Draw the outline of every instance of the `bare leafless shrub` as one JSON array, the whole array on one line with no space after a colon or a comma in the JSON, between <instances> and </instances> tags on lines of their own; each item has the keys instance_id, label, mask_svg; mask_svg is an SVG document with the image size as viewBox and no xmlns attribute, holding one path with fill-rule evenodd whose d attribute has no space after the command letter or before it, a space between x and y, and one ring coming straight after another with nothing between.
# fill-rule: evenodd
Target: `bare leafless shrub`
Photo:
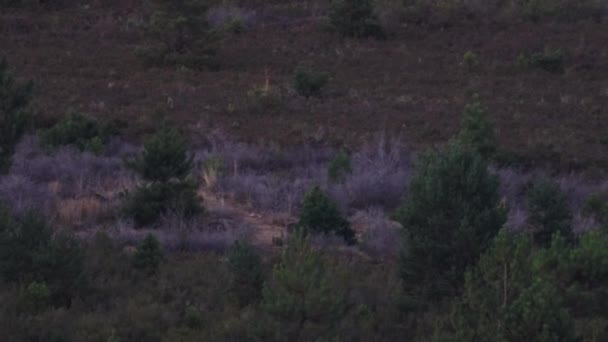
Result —
<instances>
[{"instance_id":1,"label":"bare leafless shrub","mask_svg":"<svg viewBox=\"0 0 608 342\"><path fill-rule=\"evenodd\" d=\"M579 175L569 174L571 175L562 176L557 178L557 182L561 191L566 195L570 207L573 212L580 211L586 200L594 191L598 190L598 184L593 184L584 180Z\"/></svg>"},{"instance_id":2,"label":"bare leafless shrub","mask_svg":"<svg viewBox=\"0 0 608 342\"><path fill-rule=\"evenodd\" d=\"M263 170L268 167L272 158L272 151L268 149L263 149L250 145L231 141L227 139L219 133L215 133L208 136L208 144L203 148L198 148L194 154L194 173L201 173L205 161L212 159L222 160L224 164L225 174L230 175L234 175L243 171L254 170Z\"/></svg>"},{"instance_id":3,"label":"bare leafless shrub","mask_svg":"<svg viewBox=\"0 0 608 342\"><path fill-rule=\"evenodd\" d=\"M501 195L510 207L515 207L519 208L524 206L523 200L525 197L525 192L526 188L532 179L534 175L512 168L492 169L492 171L499 177L500 186L499 190Z\"/></svg>"},{"instance_id":4,"label":"bare leafless shrub","mask_svg":"<svg viewBox=\"0 0 608 342\"><path fill-rule=\"evenodd\" d=\"M549 176L547 171L537 170L527 172L511 168L494 169L493 171L499 176L500 182L500 192L504 199L510 210L508 216L507 227L518 231L525 230L527 226L527 220L528 214L525 208L527 191L532 181L536 179L555 178L560 189L566 196L568 205L574 216L572 226L574 233L580 233L598 226L594 218L582 213L585 201L594 193L608 190L608 182L596 182L584 179L581 175L571 174L554 177Z\"/></svg>"},{"instance_id":5,"label":"bare leafless shrub","mask_svg":"<svg viewBox=\"0 0 608 342\"><path fill-rule=\"evenodd\" d=\"M119 221L107 231L109 235L121 244L129 246L135 246L149 234L154 235L161 243L164 249L171 251L190 251L194 252L209 251L221 252L226 250L237 240L249 240L252 232L252 227L246 223L233 217L226 217L222 225L218 226L217 222L211 224L207 218L203 219L202 217L186 218L182 215L171 213L161 218L160 226L156 229L135 229L132 223L125 221Z\"/></svg>"},{"instance_id":6,"label":"bare leafless shrub","mask_svg":"<svg viewBox=\"0 0 608 342\"><path fill-rule=\"evenodd\" d=\"M221 187L223 191L230 194L240 201L248 204L257 209L278 212L290 212L299 207L306 191L310 189L315 183L314 179L308 178L282 179L272 175L261 175L248 173L226 178L222 183Z\"/></svg>"},{"instance_id":7,"label":"bare leafless shrub","mask_svg":"<svg viewBox=\"0 0 608 342\"><path fill-rule=\"evenodd\" d=\"M209 137L209 147L196 152L195 157L200 170L205 161L213 158L217 158L224 161L224 171L217 181L216 191L232 197L241 202L246 203L259 210L278 212L291 212L299 207L304 194L309 188L316 184L324 185L326 181L326 168L332 152L328 149L305 146L282 150L274 147L263 149L244 144L230 142L219 135Z\"/></svg>"},{"instance_id":8,"label":"bare leafless shrub","mask_svg":"<svg viewBox=\"0 0 608 342\"><path fill-rule=\"evenodd\" d=\"M600 226L594 217L590 217L585 215L583 215L579 212L573 216L572 225L572 230L575 234L579 235L590 230L598 229Z\"/></svg>"},{"instance_id":9,"label":"bare leafless shrub","mask_svg":"<svg viewBox=\"0 0 608 342\"><path fill-rule=\"evenodd\" d=\"M395 255L398 248L398 230L386 215L399 204L407 193L411 172L411 155L398 139L388 139L381 135L351 154L352 174L345 176L343 183L330 182L327 175L328 163L338 151L328 148L305 146L283 149L276 147L260 147L231 141L218 134L212 134L205 145L194 151L196 171L201 177L204 162L214 158L223 163L223 171L217 175L216 185L212 190L222 197L229 197L250 205L256 210L293 215L298 213L305 193L317 184L335 200L343 213L356 212L351 217L352 224L361 236L361 248L370 255L385 256ZM0 197L16 214L32 209L53 218L89 226L109 223L121 191L132 188L136 183L136 177L123 166L123 158L137 154L140 148L119 139L111 140L102 154L95 155L68 148L61 148L51 155L40 148L36 137L30 136L24 138L18 147L10 174L0 178ZM252 228L236 218L237 214L229 212L221 213L214 209L207 218L197 217L189 221L177 214L169 214L163 217L160 227L155 233L168 249L207 250L222 250L237 238L247 236ZM493 168L492 172L499 176L501 194L509 210L507 225L510 229L525 230L527 226L526 193L531 180L550 176L542 170L526 171L510 168ZM583 204L591 193L608 192L608 182L593 182L575 174L556 177L561 190L565 193L574 215L573 228L578 233L598 226L593 218L582 213ZM121 227L113 230L118 238L130 243L145 237L146 231L137 232L126 222L117 221L114 225ZM331 241L319 236L318 246L332 245Z\"/></svg>"},{"instance_id":10,"label":"bare leafless shrub","mask_svg":"<svg viewBox=\"0 0 608 342\"><path fill-rule=\"evenodd\" d=\"M138 154L142 150L142 146L137 146L129 143L123 139L117 136L110 137L103 150L102 155L106 157L123 158L129 158L134 156Z\"/></svg>"},{"instance_id":11,"label":"bare leafless shrub","mask_svg":"<svg viewBox=\"0 0 608 342\"><path fill-rule=\"evenodd\" d=\"M121 147L113 146L117 155L107 156L99 156L69 147L63 147L52 153L47 153L40 148L35 137L28 137L19 145L14 164L11 170L11 175L18 175L43 186L56 182L60 185L56 189L61 198L71 198L94 195L104 193L110 189L124 187L134 182L134 176L131 171L125 168L122 156L127 155L134 148L124 142Z\"/></svg>"},{"instance_id":12,"label":"bare leafless shrub","mask_svg":"<svg viewBox=\"0 0 608 342\"><path fill-rule=\"evenodd\" d=\"M394 208L398 205L405 191L409 177L409 153L399 144L397 139L389 140L382 136L353 155L353 171L342 183L334 184L328 181L327 171L328 163L337 151L329 149L306 146L283 150L276 149L266 152L243 145L229 143L224 140L214 140L210 149L196 153L199 161L212 156L222 158L226 163L227 172L219 182L218 190L258 209L276 212L294 212L300 206L304 193L314 185L320 185L337 202L343 212L353 208L362 208L372 205ZM252 156L260 158L257 162Z\"/></svg>"},{"instance_id":13,"label":"bare leafless shrub","mask_svg":"<svg viewBox=\"0 0 608 342\"><path fill-rule=\"evenodd\" d=\"M26 177L18 175L7 175L0 178L0 200L15 214L20 215L31 210L46 216L50 215L56 203L56 196L50 191L48 187L43 184L37 183Z\"/></svg>"},{"instance_id":14,"label":"bare leafless shrub","mask_svg":"<svg viewBox=\"0 0 608 342\"><path fill-rule=\"evenodd\" d=\"M127 155L134 147L123 142L110 144L114 151L107 151L102 155L85 153L73 148L61 148L51 154L41 149L37 137L27 136L18 147L14 165L7 176L0 178L0 196L14 212L21 213L30 209L41 213L66 228L93 226L113 218L120 192L133 186L135 179L131 172L123 167L122 156Z\"/></svg>"},{"instance_id":15,"label":"bare leafless shrub","mask_svg":"<svg viewBox=\"0 0 608 342\"><path fill-rule=\"evenodd\" d=\"M252 227L237 216L229 211L210 211L206 217L201 217L187 218L178 213L168 213L162 217L159 229L159 239L169 250L208 251L223 251L227 249L237 240L249 240L252 232Z\"/></svg>"},{"instance_id":16,"label":"bare leafless shrub","mask_svg":"<svg viewBox=\"0 0 608 342\"><path fill-rule=\"evenodd\" d=\"M364 210L358 211L350 218L354 229L361 234L361 238L360 249L370 255L376 257L396 257L399 253L401 237L400 239L401 226L397 223L389 219L385 211L380 208L368 208Z\"/></svg>"},{"instance_id":17,"label":"bare leafless shrub","mask_svg":"<svg viewBox=\"0 0 608 342\"><path fill-rule=\"evenodd\" d=\"M198 165L205 160L211 158L219 158L223 160L228 174L233 174L246 171L265 172L285 171L298 167L309 168L315 165L328 162L333 154L333 150L328 148L320 148L307 145L283 149L273 146L262 148L242 143L234 142L227 139L219 133L215 133L206 138L209 140L208 147L197 150L195 154L195 161Z\"/></svg>"},{"instance_id":18,"label":"bare leafless shrub","mask_svg":"<svg viewBox=\"0 0 608 342\"><path fill-rule=\"evenodd\" d=\"M344 192L348 198L348 207L360 209L371 206L379 206L387 208L394 208L399 205L406 191L411 174L410 155L397 138L389 139L382 135L363 147L360 151L353 154L352 159L353 169L352 174L346 177L344 183L332 187L329 192L338 198L344 198L339 192Z\"/></svg>"},{"instance_id":19,"label":"bare leafless shrub","mask_svg":"<svg viewBox=\"0 0 608 342\"><path fill-rule=\"evenodd\" d=\"M507 222L505 224L506 228L511 230L520 232L526 230L528 219L528 214L526 210L520 207L514 207L509 210L507 218Z\"/></svg>"},{"instance_id":20,"label":"bare leafless shrub","mask_svg":"<svg viewBox=\"0 0 608 342\"><path fill-rule=\"evenodd\" d=\"M313 234L310 238L310 242L312 247L319 250L333 250L339 248L345 248L348 246L345 241L342 237L331 234Z\"/></svg>"}]
</instances>

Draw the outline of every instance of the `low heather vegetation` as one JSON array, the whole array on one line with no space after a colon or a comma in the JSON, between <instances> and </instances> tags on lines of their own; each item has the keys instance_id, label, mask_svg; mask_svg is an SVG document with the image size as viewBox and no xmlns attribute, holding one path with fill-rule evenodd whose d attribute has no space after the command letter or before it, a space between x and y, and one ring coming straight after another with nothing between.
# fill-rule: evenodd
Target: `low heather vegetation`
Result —
<instances>
[{"instance_id":1,"label":"low heather vegetation","mask_svg":"<svg viewBox=\"0 0 608 342\"><path fill-rule=\"evenodd\" d=\"M51 125L32 120L36 102L31 82L21 81L4 59L0 63L0 285L0 336L6 341L397 341L602 342L608 339L608 181L529 166L506 147L494 114L468 86L459 130L430 148L409 149L394 131L368 136L358 143L324 144L323 135L335 133L320 126L306 143L290 145L242 143L213 132L202 119L186 127L179 126L175 107L188 107L183 98L170 96L148 124L130 123L118 128L113 122L72 111ZM122 53L136 49L138 73L158 72L162 81L180 77L180 94L196 90L202 72L217 71L212 89L241 82L221 67L238 69L250 64L263 65L267 56L232 56L224 41L254 33L267 38L269 25L281 25L290 37L286 45L265 52L290 74L277 82L266 68L263 81L222 111L234 130L255 125L250 118L270 116L281 122L295 102L314 111L337 97L354 101L373 112L364 93L328 60L361 52L352 46L381 46L400 32L404 36L481 25L502 27L506 21L536 23L603 19L606 10L604 1L511 1L333 0L328 2L272 3L273 13L250 11L240 1L158 0L130 4L141 11L124 28L134 31ZM505 69L558 79L571 72L571 50L545 48L522 54ZM58 12L65 6L77 12L103 8L97 3L0 0L0 8L12 14ZM466 75L468 84L475 84L490 67L482 48L465 52L457 45L458 56L445 71ZM317 48L289 50L297 31L309 20L323 37L321 63L315 64ZM202 117L225 105L205 95ZM313 15L293 24L288 14L299 10ZM390 83L391 74L374 71L375 84ZM440 125L425 117L425 129L431 136ZM40 30L17 19L16 31ZM508 105L522 100L507 92L500 100ZM409 95L399 95L399 106L419 100ZM131 78L109 69L128 89ZM248 121L229 116L244 107ZM95 102L90 109L105 110L106 102ZM356 70L374 67L357 60ZM114 81L101 87L112 92ZM343 113L332 114L326 126ZM334 48L335 40L347 42ZM129 128L142 134L124 133ZM51 19L61 26L60 16Z\"/></svg>"}]
</instances>

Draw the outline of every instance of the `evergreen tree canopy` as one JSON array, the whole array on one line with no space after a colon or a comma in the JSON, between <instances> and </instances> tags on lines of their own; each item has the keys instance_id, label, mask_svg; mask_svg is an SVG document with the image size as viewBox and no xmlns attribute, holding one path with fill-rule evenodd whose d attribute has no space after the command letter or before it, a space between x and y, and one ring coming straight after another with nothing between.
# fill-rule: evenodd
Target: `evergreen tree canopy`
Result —
<instances>
[{"instance_id":1,"label":"evergreen tree canopy","mask_svg":"<svg viewBox=\"0 0 608 342\"><path fill-rule=\"evenodd\" d=\"M556 232L560 234L570 242L574 242L574 235L571 228L572 222L572 215L565 195L554 182L546 180L541 180L534 183L527 193L527 203L529 215L529 224L531 225L534 242L541 246L548 246L551 242L553 236Z\"/></svg>"},{"instance_id":2,"label":"evergreen tree canopy","mask_svg":"<svg viewBox=\"0 0 608 342\"><path fill-rule=\"evenodd\" d=\"M192 158L188 156L186 141L177 129L169 128L163 128L158 133L146 140L143 153L129 164L136 171L141 175L144 180L152 182L166 182L172 179L182 180L190 173L192 166Z\"/></svg>"},{"instance_id":3,"label":"evergreen tree canopy","mask_svg":"<svg viewBox=\"0 0 608 342\"><path fill-rule=\"evenodd\" d=\"M300 230L292 237L283 253L279 264L274 267L271 278L264 288L261 306L264 313L268 315L267 339L275 341L311 341L329 338L333 332L332 328L344 317L346 308L345 294L338 292L331 284L331 275L320 255L311 248L309 240Z\"/></svg>"},{"instance_id":4,"label":"evergreen tree canopy","mask_svg":"<svg viewBox=\"0 0 608 342\"><path fill-rule=\"evenodd\" d=\"M491 159L495 154L497 150L497 139L495 133L494 125L489 116L476 96L474 101L466 106L464 111L461 130L458 136L458 142L475 150L485 159Z\"/></svg>"},{"instance_id":5,"label":"evergreen tree canopy","mask_svg":"<svg viewBox=\"0 0 608 342\"><path fill-rule=\"evenodd\" d=\"M317 186L309 191L305 196L298 226L308 232L328 234L332 233L339 236L343 237L346 242L350 244L356 243L355 233L351 228L349 223L341 214L336 204Z\"/></svg>"},{"instance_id":6,"label":"evergreen tree canopy","mask_svg":"<svg viewBox=\"0 0 608 342\"><path fill-rule=\"evenodd\" d=\"M475 151L458 144L450 144L446 150L422 156L418 162L415 175L410 184L410 193L404 204L398 211L396 217L404 228L404 242L401 255L401 272L407 296L411 299L413 305L421 301L437 301L447 296L455 295L462 286L465 269L475 264L479 256L487 247L506 221L506 210L499 204L498 183L497 177L489 173L485 161Z\"/></svg>"}]
</instances>

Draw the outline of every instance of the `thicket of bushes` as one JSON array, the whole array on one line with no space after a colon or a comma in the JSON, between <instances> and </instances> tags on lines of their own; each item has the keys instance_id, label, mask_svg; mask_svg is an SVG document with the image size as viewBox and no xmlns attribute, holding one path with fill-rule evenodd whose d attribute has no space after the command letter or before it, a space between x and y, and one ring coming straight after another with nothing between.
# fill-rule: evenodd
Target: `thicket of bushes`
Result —
<instances>
[{"instance_id":1,"label":"thicket of bushes","mask_svg":"<svg viewBox=\"0 0 608 342\"><path fill-rule=\"evenodd\" d=\"M80 241L54 231L43 221L33 216L13 217L4 210L0 214L0 249L2 253L0 293L3 303L0 313L0 330L6 339L18 341L105 341L112 340L179 341L290 340L303 341L339 339L396 341L405 337L442 341L579 341L604 341L608 335L608 315L605 310L608 287L608 236L596 231L585 233L573 245L557 234L548 246L538 246L528 234L501 230L459 279L458 291L453 291L440 302L431 297L427 306L411 306L411 291L403 292L402 284L425 286L418 279L400 278L395 265L389 262L379 265L358 257L315 248L307 234L300 230L291 235L279 256L269 253L270 258L261 258L257 249L244 242L236 242L225 258L215 253L164 253L157 239L149 234L133 252L124 249L107 235L100 233L89 240ZM457 254L469 251L453 249L452 257L443 261L447 265L459 265ZM431 265L426 272L436 274L434 281L451 273L440 273L436 265Z\"/></svg>"},{"instance_id":2,"label":"thicket of bushes","mask_svg":"<svg viewBox=\"0 0 608 342\"><path fill-rule=\"evenodd\" d=\"M527 189L528 230L513 233L505 228L507 206L498 194L498 177L487 168L498 146L489 115L476 100L465 109L462 132L446 147L419 157L406 199L395 216L403 224L403 247L400 261L387 260L379 265L353 254L315 247L316 234L335 235L349 243L356 242L354 229L328 193L315 186L304 196L299 219L278 256L270 251L261 251L244 241L237 241L227 254L166 252L156 235L147 235L132 252L104 234L82 241L55 229L37 215L14 216L0 209L0 296L4 304L0 312L0 331L9 340L53 341L164 340L196 341L201 339L219 341L247 340L296 341L344 339L358 341L399 340L406 336L422 340L455 341L489 340L518 341L528 338L535 341L603 341L607 338L608 237L598 229L576 237L572 231L572 217L565 197L555 183L534 180ZM164 128L145 142L143 151L128 163L143 179L139 187L126 197L126 212L141 224L153 224L160 214L174 211L187 215L199 212L201 203L196 194L197 184L190 180L193 162L184 139L176 129ZM352 174L351 157L341 152L329 164L327 175L336 187ZM599 194L586 201L585 210L601 219L606 202Z\"/></svg>"},{"instance_id":3,"label":"thicket of bushes","mask_svg":"<svg viewBox=\"0 0 608 342\"><path fill-rule=\"evenodd\" d=\"M71 145L76 147L82 151L88 151L96 153L101 153L109 138L116 133L116 127L108 122L101 122L95 119L79 113L70 113L70 114L43 133L41 137L41 143L45 146L51 149L55 149L61 146Z\"/></svg>"}]
</instances>

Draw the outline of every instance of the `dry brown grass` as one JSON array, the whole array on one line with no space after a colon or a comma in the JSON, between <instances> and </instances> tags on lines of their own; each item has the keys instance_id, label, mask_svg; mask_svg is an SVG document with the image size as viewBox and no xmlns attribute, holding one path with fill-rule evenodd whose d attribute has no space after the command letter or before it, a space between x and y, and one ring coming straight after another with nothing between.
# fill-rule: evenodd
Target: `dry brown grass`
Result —
<instances>
[{"instance_id":1,"label":"dry brown grass","mask_svg":"<svg viewBox=\"0 0 608 342\"><path fill-rule=\"evenodd\" d=\"M86 228L87 223L99 222L111 215L112 209L108 204L95 197L84 197L86 198L72 199L66 199L58 201L56 210L58 222L63 225L78 229Z\"/></svg>"}]
</instances>

